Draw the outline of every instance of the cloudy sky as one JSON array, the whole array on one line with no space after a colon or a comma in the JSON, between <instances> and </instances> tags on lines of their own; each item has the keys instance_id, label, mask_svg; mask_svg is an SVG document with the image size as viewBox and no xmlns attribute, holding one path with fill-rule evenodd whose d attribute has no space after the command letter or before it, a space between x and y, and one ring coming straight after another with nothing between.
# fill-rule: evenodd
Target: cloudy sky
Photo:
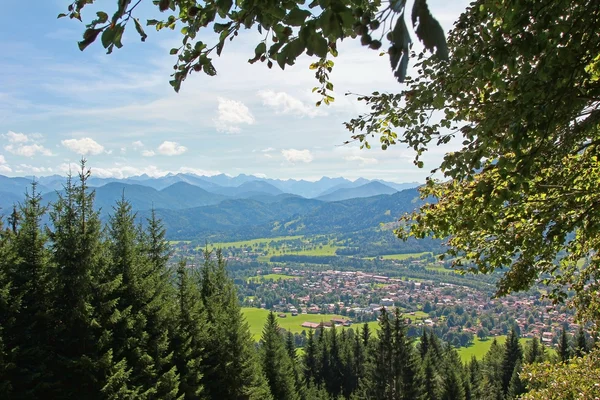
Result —
<instances>
[{"instance_id":1,"label":"cloudy sky","mask_svg":"<svg viewBox=\"0 0 600 400\"><path fill-rule=\"evenodd\" d=\"M343 96L347 92L397 91L401 86L394 80L386 57L379 57L376 51L365 49L356 41L344 41L332 77L336 90L336 102L331 106L315 107L316 96L310 91L317 84L306 57L299 58L295 66L282 71L262 64L249 65L247 61L259 39L254 32L248 30L226 45L222 56L214 62L219 74L214 78L198 73L188 78L179 94L174 93L168 82L174 60L168 53L181 40L176 33L147 31L149 38L143 44L133 29L124 36L124 48L108 56L98 42L81 53L76 44L85 28L80 22L55 18L70 2L66 0L37 0L29 10L24 10L22 0L3 0L3 14L8 16L0 27L0 174L11 176L63 174L73 162L85 156L96 175L121 177L146 173L155 176L172 172L247 174L285 179L290 178L318 179L322 176L380 178L398 182L423 181L447 149L431 149L425 159L425 168L420 170L413 165L411 151L399 146L383 151L378 149L360 150L357 145L341 145L350 135L341 124L366 109L351 97ZM447 31L467 4L466 0L430 0L430 7ZM142 20L157 17L150 1L138 13ZM114 0L101 1L104 7L114 7ZM94 8L85 15L89 22Z\"/></svg>"}]
</instances>

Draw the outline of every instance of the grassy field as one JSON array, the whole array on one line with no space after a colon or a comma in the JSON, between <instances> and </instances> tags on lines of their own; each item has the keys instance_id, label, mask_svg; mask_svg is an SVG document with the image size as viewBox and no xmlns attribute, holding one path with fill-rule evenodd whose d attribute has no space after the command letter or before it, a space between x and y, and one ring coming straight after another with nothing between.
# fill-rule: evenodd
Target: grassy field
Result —
<instances>
[{"instance_id":1,"label":"grassy field","mask_svg":"<svg viewBox=\"0 0 600 400\"><path fill-rule=\"evenodd\" d=\"M281 327L294 333L298 333L308 329L301 326L303 322L310 322L319 323L322 321L329 321L333 318L346 318L342 316L333 314L300 314L294 317L290 313L286 313L287 318L276 318ZM269 311L264 309L252 308L242 308L242 311L250 327L250 331L254 339L258 341L260 339L264 325L266 321Z\"/></svg>"},{"instance_id":2,"label":"grassy field","mask_svg":"<svg viewBox=\"0 0 600 400\"><path fill-rule=\"evenodd\" d=\"M479 340L476 336L474 344L468 347L462 347L457 350L463 362L467 362L471 360L472 356L475 356L480 361L488 351L493 341L493 338L490 338L484 341ZM506 340L506 335L495 337L499 344L504 344ZM526 338L520 338L520 343L523 348L530 339ZM555 354L555 350L547 347L547 351L551 354Z\"/></svg>"},{"instance_id":3,"label":"grassy field","mask_svg":"<svg viewBox=\"0 0 600 400\"><path fill-rule=\"evenodd\" d=\"M256 239L239 241L231 242L217 242L208 244L209 249L221 247L222 248L232 247L236 248L245 247L253 247L263 243L268 246L271 241L278 242L289 240L294 240L302 238L304 236L280 236L282 237L264 238L260 238Z\"/></svg>"},{"instance_id":4,"label":"grassy field","mask_svg":"<svg viewBox=\"0 0 600 400\"><path fill-rule=\"evenodd\" d=\"M258 282L271 280L274 281L283 280L298 279L298 277L294 276L279 274L268 274L264 275L258 275L247 279L248 282Z\"/></svg>"},{"instance_id":5,"label":"grassy field","mask_svg":"<svg viewBox=\"0 0 600 400\"><path fill-rule=\"evenodd\" d=\"M424 255L431 254L433 254L430 252L424 252L420 253L416 253L394 254L390 254L381 256L382 259L387 260L405 260L411 258L418 258ZM377 257L365 257L365 259L374 259Z\"/></svg>"}]
</instances>

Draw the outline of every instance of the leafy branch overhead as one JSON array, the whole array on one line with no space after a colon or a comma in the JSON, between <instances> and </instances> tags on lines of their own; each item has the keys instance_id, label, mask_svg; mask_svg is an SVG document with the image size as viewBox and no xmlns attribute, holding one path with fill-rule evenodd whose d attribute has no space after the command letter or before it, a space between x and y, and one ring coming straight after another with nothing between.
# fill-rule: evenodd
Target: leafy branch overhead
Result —
<instances>
[{"instance_id":1,"label":"leafy branch overhead","mask_svg":"<svg viewBox=\"0 0 600 400\"><path fill-rule=\"evenodd\" d=\"M240 1L226 0L206 1L184 0L153 0L153 4L166 17L162 19L149 19L145 25L154 27L158 31L165 29L180 29L182 37L182 46L171 49L170 54L177 57L171 84L179 92L182 83L191 73L203 71L211 77L217 72L213 63L214 54L220 56L227 42L232 40L244 30L255 29L264 37L257 45L249 63L266 62L269 69L276 63L282 70L287 65L294 65L298 57L303 54L320 59L311 65L322 87L316 88L326 104L333 101L332 91L333 87L328 75L334 65L330 58L337 56L337 43L347 38L360 38L362 44L379 51L385 38L389 43L388 53L394 74L400 82L405 81L411 42L405 16L406 0L393 0L385 5L379 0L314 0L307 4L304 0ZM134 12L143 0L117 0L116 10L110 17L108 12L100 11L86 26L79 48L83 50L100 38L103 46L110 53L116 48L122 48L123 35L128 23L132 21L143 42L148 37L138 18L134 17ZM436 50L437 56L443 59L449 58L444 33L440 25L430 13L425 0L415 0L412 11L412 21L417 36L430 51ZM68 6L68 12L58 15L82 21L85 7L98 2L94 0L77 0ZM214 43L206 43L198 37L203 29L218 34Z\"/></svg>"}]
</instances>

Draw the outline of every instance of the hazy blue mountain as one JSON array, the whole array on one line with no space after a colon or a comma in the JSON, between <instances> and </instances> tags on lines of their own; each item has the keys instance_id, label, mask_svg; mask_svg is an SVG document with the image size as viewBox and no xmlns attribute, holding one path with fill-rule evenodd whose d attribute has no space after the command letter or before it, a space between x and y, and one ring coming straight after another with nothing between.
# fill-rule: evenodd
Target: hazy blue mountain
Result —
<instances>
[{"instance_id":1,"label":"hazy blue mountain","mask_svg":"<svg viewBox=\"0 0 600 400\"><path fill-rule=\"evenodd\" d=\"M417 182L398 183L377 179L376 179L372 181L379 182L395 189L398 191L400 191L408 189L415 188L421 185L421 183Z\"/></svg>"},{"instance_id":2,"label":"hazy blue mountain","mask_svg":"<svg viewBox=\"0 0 600 400\"><path fill-rule=\"evenodd\" d=\"M371 197L383 194L392 194L397 192L397 190L379 182L371 182L361 186L348 188L342 188L328 194L318 197L317 200L328 201L337 201L355 198Z\"/></svg>"},{"instance_id":3,"label":"hazy blue mountain","mask_svg":"<svg viewBox=\"0 0 600 400\"><path fill-rule=\"evenodd\" d=\"M164 189L159 192L165 200L170 202L172 206L166 208L189 208L207 205L213 205L227 199L229 197L219 194L213 193L199 187L186 182L180 181Z\"/></svg>"},{"instance_id":4,"label":"hazy blue mountain","mask_svg":"<svg viewBox=\"0 0 600 400\"><path fill-rule=\"evenodd\" d=\"M23 201L25 197L24 195L18 195L14 193L6 192L0 192L0 216L5 216L9 215L12 211L14 203L15 205Z\"/></svg>"},{"instance_id":5,"label":"hazy blue mountain","mask_svg":"<svg viewBox=\"0 0 600 400\"><path fill-rule=\"evenodd\" d=\"M274 195L278 195L283 193L281 190L270 184L266 182L258 180L246 182L238 186L232 187L222 187L218 189L213 190L214 193L216 193L232 197L236 197L241 198L250 197L261 194Z\"/></svg>"},{"instance_id":6,"label":"hazy blue mountain","mask_svg":"<svg viewBox=\"0 0 600 400\"><path fill-rule=\"evenodd\" d=\"M319 180L314 182L303 180L284 180L266 179L266 181L277 187L284 192L294 194L308 198L313 198L318 196L325 191L336 186L346 184L351 184L352 182L344 178L335 178L323 177Z\"/></svg>"},{"instance_id":7,"label":"hazy blue mountain","mask_svg":"<svg viewBox=\"0 0 600 400\"><path fill-rule=\"evenodd\" d=\"M37 178L29 177L8 177L0 175L0 192L11 193L15 195L24 197L26 190L31 191L31 185L34 179L37 181L39 180ZM38 182L37 190L40 193L46 193L52 190Z\"/></svg>"}]
</instances>

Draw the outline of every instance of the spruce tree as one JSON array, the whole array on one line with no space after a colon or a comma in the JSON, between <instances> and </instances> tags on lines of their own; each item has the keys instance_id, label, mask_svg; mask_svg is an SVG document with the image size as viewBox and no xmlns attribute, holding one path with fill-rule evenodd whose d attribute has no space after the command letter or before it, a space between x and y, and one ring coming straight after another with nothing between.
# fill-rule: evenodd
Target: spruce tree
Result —
<instances>
[{"instance_id":1,"label":"spruce tree","mask_svg":"<svg viewBox=\"0 0 600 400\"><path fill-rule=\"evenodd\" d=\"M148 247L135 224L135 215L131 209L131 204L123 197L114 208L114 214L110 217L109 228L111 265L114 275L122 276L117 307L123 317L116 329L114 336L114 348L116 360L125 359L128 366L132 368L130 379L130 388L137 398L152 398L171 399L176 397L178 390L178 378L175 368L165 368L170 356L164 340L165 334L157 331L162 330L168 332L168 325L161 317L161 307L169 307L164 298L164 288L160 286L163 272L151 263L147 253Z\"/></svg>"},{"instance_id":2,"label":"spruce tree","mask_svg":"<svg viewBox=\"0 0 600 400\"><path fill-rule=\"evenodd\" d=\"M456 350L452 346L448 345L444 355L444 365L442 375L442 389L441 400L465 400L465 387L463 381L463 367L459 356Z\"/></svg>"},{"instance_id":3,"label":"spruce tree","mask_svg":"<svg viewBox=\"0 0 600 400\"><path fill-rule=\"evenodd\" d=\"M519 336L515 327L513 327L507 337L505 344L505 349L502 364L502 389L505 395L508 391L510 382L517 364L522 362L522 349L519 340Z\"/></svg>"},{"instance_id":4,"label":"spruce tree","mask_svg":"<svg viewBox=\"0 0 600 400\"><path fill-rule=\"evenodd\" d=\"M482 396L481 385L482 387L483 374L482 374L480 362L473 355L472 358L468 365L468 378L470 386L470 391L471 399L480 399Z\"/></svg>"},{"instance_id":5,"label":"spruce tree","mask_svg":"<svg viewBox=\"0 0 600 400\"><path fill-rule=\"evenodd\" d=\"M4 327L4 346L11 351L11 362L15 366L8 372L8 378L12 385L14 398L43 399L54 396L58 391L54 367L56 353L53 343L54 292L55 288L54 273L47 244L47 238L42 229L41 221L46 211L41 196L37 190L37 184L32 182L31 192L26 193L26 199L20 210L22 221L14 240L15 260L8 268L7 273L10 283L10 301L15 303L15 313L10 320L10 324Z\"/></svg>"},{"instance_id":6,"label":"spruce tree","mask_svg":"<svg viewBox=\"0 0 600 400\"><path fill-rule=\"evenodd\" d=\"M314 338L314 334L311 328L308 333L307 343L305 347L305 353L303 359L303 374L305 385L308 386L310 382L314 382L316 378L317 362L317 345Z\"/></svg>"},{"instance_id":7,"label":"spruce tree","mask_svg":"<svg viewBox=\"0 0 600 400\"><path fill-rule=\"evenodd\" d=\"M173 330L172 345L174 350L173 363L176 367L180 377L179 393L184 396L184 400L194 400L201 399L203 394L202 379L202 361L203 345L206 340L203 328L205 319L198 286L187 267L186 263L182 260L177 267L175 284L176 290L176 296L175 325Z\"/></svg>"},{"instance_id":8,"label":"spruce tree","mask_svg":"<svg viewBox=\"0 0 600 400\"><path fill-rule=\"evenodd\" d=\"M502 369L505 351L495 338L492 341L490 348L482 360L482 365L483 379L481 387L482 399L489 400L504 400L504 394L502 388Z\"/></svg>"},{"instance_id":9,"label":"spruce tree","mask_svg":"<svg viewBox=\"0 0 600 400\"><path fill-rule=\"evenodd\" d=\"M89 190L87 182L91 172L85 168L85 160L82 161L76 184L69 174L63 191L58 193L58 199L51 208L50 215L53 229L48 229L53 262L56 266L56 303L54 319L58 322L55 327L57 354L57 372L60 377L62 395L66 398L101 398L101 391L112 373L116 372L113 365L100 362L111 348L106 338L110 333L111 320L114 309L109 303L112 295L111 290L105 293L111 282L104 282L103 270L106 266L106 260L103 254L101 238L101 224L98 214L94 209L94 192Z\"/></svg>"},{"instance_id":10,"label":"spruce tree","mask_svg":"<svg viewBox=\"0 0 600 400\"><path fill-rule=\"evenodd\" d=\"M583 326L579 326L579 327L575 342L575 356L578 357L582 357L589 352L589 347L587 341L585 332L583 328Z\"/></svg>"},{"instance_id":11,"label":"spruce tree","mask_svg":"<svg viewBox=\"0 0 600 400\"><path fill-rule=\"evenodd\" d=\"M205 308L207 320L206 324L207 338L204 347L204 356L202 360L203 384L206 396L210 399L236 400L242 398L253 400L266 399L271 398L269 387L258 363L253 341L249 331L249 327L242 314L234 285L227 275L225 261L219 248L216 252L216 261L211 256L211 252L205 251L204 255L205 260L201 273L201 298Z\"/></svg>"},{"instance_id":12,"label":"spruce tree","mask_svg":"<svg viewBox=\"0 0 600 400\"><path fill-rule=\"evenodd\" d=\"M413 343L408 336L406 323L399 309L396 308L394 317L394 337L393 360L392 365L394 370L395 380L400 385L396 385L396 394L395 398L406 400L417 399L421 396L423 383L421 373L420 358L415 351Z\"/></svg>"},{"instance_id":13,"label":"spruce tree","mask_svg":"<svg viewBox=\"0 0 600 400\"><path fill-rule=\"evenodd\" d=\"M560 360L565 363L571 358L571 354L570 341L565 326L563 325L559 342L558 348L558 352Z\"/></svg>"},{"instance_id":14,"label":"spruce tree","mask_svg":"<svg viewBox=\"0 0 600 400\"><path fill-rule=\"evenodd\" d=\"M11 292L11 282L9 278L9 269L15 261L15 255L12 243L15 233L11 230L4 228L0 217L0 398L10 398L12 385L8 378L8 375L12 365L9 352L5 342L5 337L7 328L14 323L14 319L16 315L15 305L10 296Z\"/></svg>"},{"instance_id":15,"label":"spruce tree","mask_svg":"<svg viewBox=\"0 0 600 400\"><path fill-rule=\"evenodd\" d=\"M524 355L524 363L531 364L539 362L543 362L545 357L544 349L537 337L535 337L526 344Z\"/></svg>"},{"instance_id":16,"label":"spruce tree","mask_svg":"<svg viewBox=\"0 0 600 400\"><path fill-rule=\"evenodd\" d=\"M274 313L272 311L268 316L263 331L261 339L260 356L263 372L264 371L271 393L274 399L289 400L298 399L294 379L292 362L287 351Z\"/></svg>"},{"instance_id":17,"label":"spruce tree","mask_svg":"<svg viewBox=\"0 0 600 400\"><path fill-rule=\"evenodd\" d=\"M521 379L519 375L522 369L520 360L518 361L513 371L513 374L510 381L509 387L506 398L509 399L516 399L523 394L526 393L526 385Z\"/></svg>"},{"instance_id":18,"label":"spruce tree","mask_svg":"<svg viewBox=\"0 0 600 400\"><path fill-rule=\"evenodd\" d=\"M435 359L432 351L428 351L423 360L422 366L423 374L423 400L439 400L441 395L441 379L438 373L438 369L435 363L441 361Z\"/></svg>"}]
</instances>

